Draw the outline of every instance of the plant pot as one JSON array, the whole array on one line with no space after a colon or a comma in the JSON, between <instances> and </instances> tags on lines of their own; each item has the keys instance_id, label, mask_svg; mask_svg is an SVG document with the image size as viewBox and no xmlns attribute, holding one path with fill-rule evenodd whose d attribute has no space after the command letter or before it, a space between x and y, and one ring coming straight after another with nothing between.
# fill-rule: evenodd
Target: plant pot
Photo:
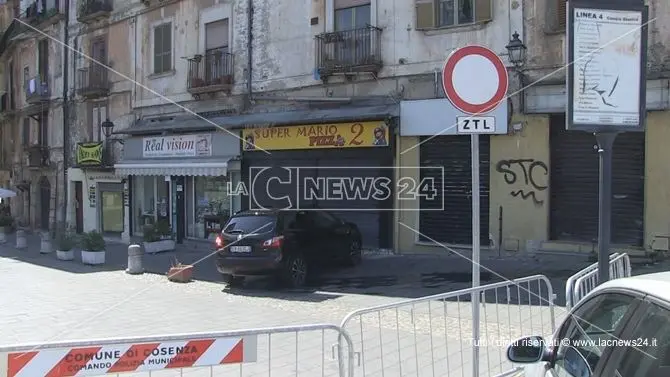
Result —
<instances>
[{"instance_id":1,"label":"plant pot","mask_svg":"<svg viewBox=\"0 0 670 377\"><path fill-rule=\"evenodd\" d=\"M145 253L151 254L166 251L173 251L176 246L174 240L160 240L162 241L148 242L143 242L144 250L145 248Z\"/></svg>"},{"instance_id":2,"label":"plant pot","mask_svg":"<svg viewBox=\"0 0 670 377\"><path fill-rule=\"evenodd\" d=\"M193 265L186 265L180 266L171 267L167 274L168 280L175 282L179 282L184 283L191 281L192 277L193 269Z\"/></svg>"},{"instance_id":3,"label":"plant pot","mask_svg":"<svg viewBox=\"0 0 670 377\"><path fill-rule=\"evenodd\" d=\"M99 265L105 263L105 257L106 251L90 251L82 250L81 255L82 263L92 265Z\"/></svg>"},{"instance_id":4,"label":"plant pot","mask_svg":"<svg viewBox=\"0 0 670 377\"><path fill-rule=\"evenodd\" d=\"M65 261L70 261L74 259L74 251L72 250L63 251L61 250L56 250L56 253L57 259Z\"/></svg>"},{"instance_id":5,"label":"plant pot","mask_svg":"<svg viewBox=\"0 0 670 377\"><path fill-rule=\"evenodd\" d=\"M16 249L25 249L27 246L27 241L26 237L25 230L20 229L16 231Z\"/></svg>"},{"instance_id":6,"label":"plant pot","mask_svg":"<svg viewBox=\"0 0 670 377\"><path fill-rule=\"evenodd\" d=\"M47 254L52 252L52 246L49 232L43 232L41 235L40 253L43 254Z\"/></svg>"}]
</instances>

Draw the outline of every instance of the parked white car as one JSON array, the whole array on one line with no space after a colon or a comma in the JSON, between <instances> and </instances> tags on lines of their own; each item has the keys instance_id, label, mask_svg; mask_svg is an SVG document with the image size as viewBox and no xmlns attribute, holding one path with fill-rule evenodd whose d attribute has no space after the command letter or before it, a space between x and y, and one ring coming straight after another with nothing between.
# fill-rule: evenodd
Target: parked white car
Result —
<instances>
[{"instance_id":1,"label":"parked white car","mask_svg":"<svg viewBox=\"0 0 670 377\"><path fill-rule=\"evenodd\" d=\"M546 340L539 336L531 336L520 339L508 347L507 358L514 363L529 364L525 368L525 376L530 377L670 377L670 271L650 274L611 280L596 288L572 309L551 340Z\"/></svg>"}]
</instances>

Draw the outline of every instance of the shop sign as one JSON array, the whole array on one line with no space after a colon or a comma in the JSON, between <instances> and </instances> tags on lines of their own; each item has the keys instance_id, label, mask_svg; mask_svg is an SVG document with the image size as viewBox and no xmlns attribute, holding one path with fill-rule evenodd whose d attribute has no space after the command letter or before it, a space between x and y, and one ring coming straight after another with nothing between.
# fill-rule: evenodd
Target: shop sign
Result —
<instances>
[{"instance_id":1,"label":"shop sign","mask_svg":"<svg viewBox=\"0 0 670 377\"><path fill-rule=\"evenodd\" d=\"M89 202L89 206L92 208L95 208L96 206L96 196L97 190L95 185L90 185L88 191Z\"/></svg>"},{"instance_id":2,"label":"shop sign","mask_svg":"<svg viewBox=\"0 0 670 377\"><path fill-rule=\"evenodd\" d=\"M381 121L374 122L356 122L333 124L290 126L286 127L253 128L243 129L244 151L259 150L288 150L311 149L346 148L373 147L388 147L389 131L385 123Z\"/></svg>"},{"instance_id":3,"label":"shop sign","mask_svg":"<svg viewBox=\"0 0 670 377\"><path fill-rule=\"evenodd\" d=\"M148 158L192 157L207 156L212 156L212 134L199 134L197 135L179 135L169 136L147 137L143 138L142 144L143 152L143 157Z\"/></svg>"},{"instance_id":4,"label":"shop sign","mask_svg":"<svg viewBox=\"0 0 670 377\"><path fill-rule=\"evenodd\" d=\"M91 143L78 143L76 149L76 164L82 166L101 166L103 157L103 142L93 142Z\"/></svg>"}]
</instances>

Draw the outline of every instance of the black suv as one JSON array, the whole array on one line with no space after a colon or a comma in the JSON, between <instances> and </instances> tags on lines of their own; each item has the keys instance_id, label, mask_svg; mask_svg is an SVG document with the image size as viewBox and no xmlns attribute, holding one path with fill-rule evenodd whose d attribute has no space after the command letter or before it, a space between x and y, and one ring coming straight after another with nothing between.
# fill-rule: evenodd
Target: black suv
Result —
<instances>
[{"instance_id":1,"label":"black suv","mask_svg":"<svg viewBox=\"0 0 670 377\"><path fill-rule=\"evenodd\" d=\"M361 263L361 235L357 226L342 220L330 213L320 210L293 211L289 210L255 210L240 212L232 216L224 226L220 236L216 240L218 251L216 261L218 271L224 275L224 280L230 285L240 285L246 276L276 275L292 288L304 285L310 267L320 264L344 263L351 266Z\"/></svg>"}]
</instances>

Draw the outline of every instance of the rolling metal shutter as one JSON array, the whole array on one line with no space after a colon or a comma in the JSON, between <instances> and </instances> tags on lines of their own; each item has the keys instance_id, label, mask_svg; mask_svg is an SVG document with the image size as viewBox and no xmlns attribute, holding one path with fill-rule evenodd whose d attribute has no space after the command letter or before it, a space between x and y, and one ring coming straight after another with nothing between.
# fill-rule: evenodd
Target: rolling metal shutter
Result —
<instances>
[{"instance_id":1,"label":"rolling metal shutter","mask_svg":"<svg viewBox=\"0 0 670 377\"><path fill-rule=\"evenodd\" d=\"M471 138L464 136L448 136L438 136L430 138L424 137L420 148L420 166L444 166L444 187L440 187L442 182L437 172L431 169L421 169L420 174L421 178L433 176L438 184L438 192L442 192L444 196L444 211L427 210L437 203L428 201L424 198L420 198L419 230L421 234L418 240L431 242L431 239L442 243L457 245L471 245L472 241L471 150ZM480 134L480 205L481 241L483 245L489 245L489 187L490 165L490 136Z\"/></svg>"},{"instance_id":2,"label":"rolling metal shutter","mask_svg":"<svg viewBox=\"0 0 670 377\"><path fill-rule=\"evenodd\" d=\"M598 238L599 182L599 158L595 136L589 133L576 131L569 132L565 130L565 116L556 116L551 118L550 151L551 160L550 167L550 236L551 240L586 242L592 242ZM612 243L633 246L642 246L644 234L644 214L645 134L641 132L620 133L616 138L613 152L612 209Z\"/></svg>"},{"instance_id":3,"label":"rolling metal shutter","mask_svg":"<svg viewBox=\"0 0 670 377\"><path fill-rule=\"evenodd\" d=\"M363 151L346 150L325 152L321 151L276 151L270 156L264 156L257 152L249 153L246 158L246 167L242 177L249 182L249 174L255 174L264 166L274 166L277 171L282 167L300 167L300 178L296 180L300 186L292 185L271 185L270 189L276 197L280 195L288 195L293 203L299 203L300 208L310 208L316 205L334 214L343 220L354 223L358 226L362 234L362 243L365 248L391 248L392 236L392 225L393 191L388 201L383 201L367 198L362 195L354 199L344 200L335 200L331 199L324 202L318 200L308 201L298 198L298 192L305 193L304 177L308 176L316 178L339 177L365 177L369 178L386 177L392 180L393 171L392 164L379 159L380 153L371 150ZM264 189L255 192L255 197L259 204L268 203L278 203L267 196ZM264 187L266 178L278 175L268 171L254 184ZM383 169L384 165L389 168Z\"/></svg>"}]
</instances>

